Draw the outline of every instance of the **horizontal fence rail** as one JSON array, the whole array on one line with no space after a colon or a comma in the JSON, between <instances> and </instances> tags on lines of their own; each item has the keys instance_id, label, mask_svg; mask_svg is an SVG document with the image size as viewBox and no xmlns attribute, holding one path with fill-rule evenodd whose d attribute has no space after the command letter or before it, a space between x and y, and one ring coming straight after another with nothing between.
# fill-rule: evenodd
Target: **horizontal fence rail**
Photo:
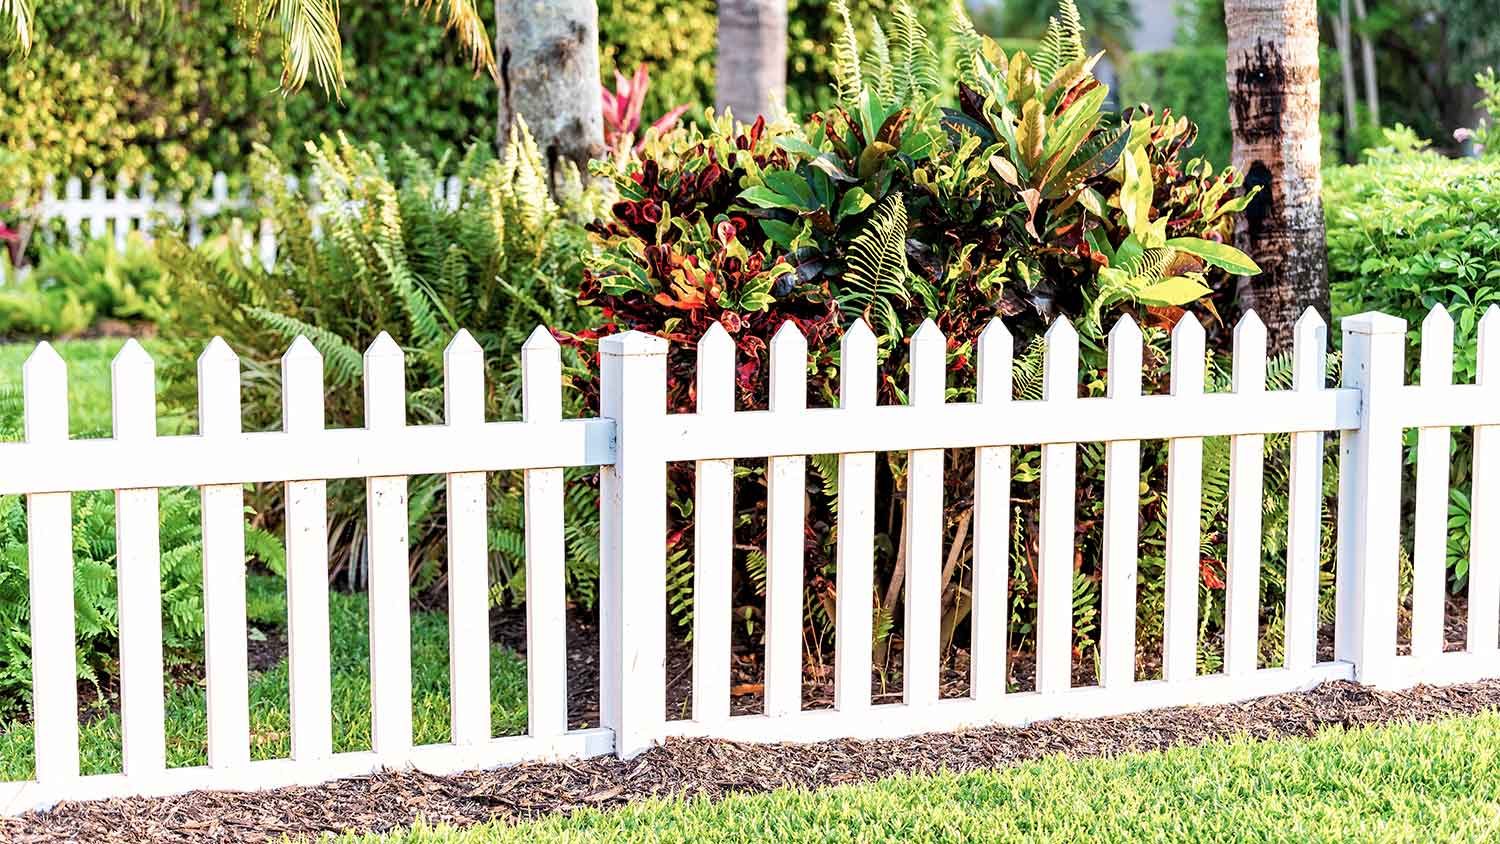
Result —
<instances>
[{"instance_id":1,"label":"horizontal fence rail","mask_svg":"<svg viewBox=\"0 0 1500 844\"><path fill-rule=\"evenodd\" d=\"M1310 311L1295 326L1291 389L1268 389L1265 327L1250 313L1234 328L1231 391L1205 394L1205 337L1196 320L1181 320L1171 334L1170 393L1142 394L1142 331L1126 317L1108 333L1105 397L1079 397L1079 337L1065 319L1047 331L1039 401L1013 398L1015 340L997 319L978 338L975 401L947 401L947 340L930 320L911 335L906 405L878 405L877 339L859 320L840 339L837 407L808 407L808 343L790 321L770 341L768 410L737 410L735 341L717 324L698 342L693 413L667 413L667 340L631 331L600 341L600 417L564 420L558 343L540 327L522 349L522 421L485 420L483 351L460 332L445 355L445 425L406 424L403 350L384 334L365 353L365 428L326 429L321 356L302 338L282 358L283 430L249 433L240 429L238 358L217 339L200 358L198 434L157 436L152 359L132 341L114 362L114 438L69 439L65 365L47 344L24 367L25 442L0 445L0 493L28 496L37 779L0 785L0 811L17 812L65 799L311 783L388 766L443 771L612 752L627 758L672 735L796 741L873 737L1247 699L1345 678L1389 687L1500 676L1500 308L1480 321L1477 384L1452 384L1453 321L1437 307L1421 326L1421 381L1406 386L1405 321L1366 313L1342 321L1342 383L1326 384L1328 328ZM117 491L123 773L79 777L71 581L70 494L91 489ZM156 488L198 486L202 495L209 764L195 769L164 766ZM292 758L251 762L248 753L243 484L285 483ZM333 754L328 713L327 479L365 479L370 550L372 750ZM407 563L407 477L446 474L452 743L413 747ZM524 471L529 729L525 736L492 739L488 724L487 471ZM600 467L600 727L569 731L565 626L563 468ZM736 716L729 712L736 461L766 460L764 712ZM806 497L809 455L837 455L834 709L802 707ZM906 452L901 703L871 702L875 511L877 453ZM940 697L946 452L975 450L969 696ZM1040 449L1035 689L1007 691L1012 453L1019 445ZM693 708L686 720L667 720L667 464L692 464ZM1075 688L1071 673L1080 444L1104 444L1099 684ZM1167 441L1162 679L1137 678L1136 634L1142 440ZM1228 437L1227 546L1223 668L1200 674L1197 655L1204 438ZM1289 435L1283 665L1259 667L1266 435ZM1474 427L1466 648L1444 651L1450 427ZM1338 438L1335 629L1332 658L1317 652L1326 437ZM1410 646L1398 649L1403 434L1417 428Z\"/></svg>"}]
</instances>

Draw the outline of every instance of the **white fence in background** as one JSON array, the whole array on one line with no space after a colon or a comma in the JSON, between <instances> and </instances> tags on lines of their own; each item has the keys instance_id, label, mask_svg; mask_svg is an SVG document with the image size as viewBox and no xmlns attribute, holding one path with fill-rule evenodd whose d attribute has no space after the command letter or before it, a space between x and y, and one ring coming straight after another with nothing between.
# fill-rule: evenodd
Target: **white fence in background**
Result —
<instances>
[{"instance_id":1,"label":"white fence in background","mask_svg":"<svg viewBox=\"0 0 1500 844\"><path fill-rule=\"evenodd\" d=\"M111 238L122 253L133 230L148 238L159 226L168 226L185 232L188 242L195 247L205 241L205 227L221 217L255 217L257 202L247 188L231 193L227 175L220 171L213 176L207 195L185 199L180 192L158 197L155 180L148 175L137 186L123 176L116 180L112 194L103 178L91 179L85 196L84 181L76 176L64 180L62 196L57 195L56 180L50 179L44 183L39 204L35 207L36 222L44 240L52 236L46 225L61 219L69 248L78 249L89 239ZM273 266L276 255L275 231L270 219L260 219L244 237L254 239L258 255L265 266ZM449 177L433 183L434 200L456 209L463 189L458 177ZM12 269L0 258L0 284L5 284L10 276L23 279L28 268ZM321 197L315 173L305 179L309 198L316 202ZM298 190L299 179L287 177L288 189Z\"/></svg>"},{"instance_id":2,"label":"white fence in background","mask_svg":"<svg viewBox=\"0 0 1500 844\"><path fill-rule=\"evenodd\" d=\"M219 340L199 360L200 434L156 436L152 360L133 342L114 361L114 439L69 440L65 365L42 344L24 368L25 443L0 444L0 494L28 495L37 779L0 785L0 811L16 812L68 799L311 783L392 766L447 772L546 758L636 753L671 735L695 735L772 741L882 736L1246 699L1348 677L1389 687L1500 676L1500 444L1500 309L1481 321L1479 384L1451 385L1452 322L1438 309L1423 324L1423 383L1403 385L1404 321L1375 313L1343 321L1344 384L1324 384L1326 327L1311 313L1297 324L1294 390L1267 391L1265 331L1253 314L1236 327L1232 393L1203 394L1204 336L1194 320L1174 330L1171 394L1141 395L1141 332L1126 319L1109 334L1108 397L1078 398L1078 337L1065 320L1048 331L1042 401L1011 400L1011 337L997 320L979 341L977 402L945 403L945 338L928 322L911 339L909 406L877 406L875 339L861 322L842 338L839 407L807 408L805 339L788 323L772 340L769 410L735 410L733 341L717 326L698 345L697 413L666 413L666 340L630 331L601 341L602 418L562 420L558 346L541 328L523 349L524 421L485 421L482 351L465 333L446 352L446 425L406 425L402 351L384 334L365 353L365 428L325 429L321 357L302 339L283 357L284 431L241 432L237 357ZM117 490L123 773L80 777L73 648L70 493ZM156 488L193 485L202 489L208 707L208 766L165 767ZM242 484L286 483L292 746L290 759L249 759ZM331 752L325 480L366 478L370 551L372 750ZM413 747L407 571L407 476L447 475L453 742ZM489 718L485 472L525 470L530 731L521 737L491 738ZM601 724L597 729L568 730L564 633L562 468L601 467ZM733 460L769 458L764 714L729 715ZM835 709L801 709L805 455L839 453L837 636ZM870 703L873 517L875 453L908 451L903 703ZM971 695L950 701L938 696L944 449L977 449ZM1006 691L1010 448L1042 442L1036 690ZM1077 443L1107 442L1100 684L1076 689L1070 680ZM666 465L695 461L694 710L689 720L666 720ZM1134 649L1140 440L1170 440L1163 679L1136 680ZM1232 438L1225 670L1196 673L1202 437ZM1264 435L1292 433L1284 666L1257 667ZM1467 649L1442 652L1449 427L1475 426ZM1332 661L1317 657L1318 567L1324 432L1340 436L1336 646ZM1411 654L1398 656L1396 632L1403 428L1420 428Z\"/></svg>"}]
</instances>

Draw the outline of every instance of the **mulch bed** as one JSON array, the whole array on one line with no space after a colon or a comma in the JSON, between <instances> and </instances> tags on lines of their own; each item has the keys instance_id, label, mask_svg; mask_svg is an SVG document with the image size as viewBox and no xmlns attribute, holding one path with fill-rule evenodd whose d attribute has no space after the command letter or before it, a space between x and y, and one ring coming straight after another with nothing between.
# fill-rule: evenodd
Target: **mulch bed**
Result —
<instances>
[{"instance_id":1,"label":"mulch bed","mask_svg":"<svg viewBox=\"0 0 1500 844\"><path fill-rule=\"evenodd\" d=\"M998 727L883 741L840 740L810 745L754 745L702 739L671 741L627 762L608 757L559 763L534 763L506 769L441 777L394 771L322 785L252 793L199 792L168 798L63 803L50 812L0 820L0 841L21 843L73 841L260 842L346 832L384 832L411 824L419 815L431 823L466 825L497 819L512 822L593 807L606 808L649 797L723 797L730 794L763 792L786 786L810 788L867 781L898 774L999 768L1054 754L1083 757L1156 750L1242 735L1258 739L1311 736L1323 728L1429 720L1500 707L1500 680L1465 685L1382 692L1348 682L1327 683L1310 692L1278 695L1240 704L1179 708L1089 720L1052 720L1021 728Z\"/></svg>"}]
</instances>

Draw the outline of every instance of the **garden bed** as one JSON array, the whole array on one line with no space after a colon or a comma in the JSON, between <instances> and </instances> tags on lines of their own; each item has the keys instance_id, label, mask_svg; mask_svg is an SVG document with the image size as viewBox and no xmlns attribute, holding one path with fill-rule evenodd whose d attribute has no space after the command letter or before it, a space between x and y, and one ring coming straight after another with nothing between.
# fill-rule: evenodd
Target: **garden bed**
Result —
<instances>
[{"instance_id":1,"label":"garden bed","mask_svg":"<svg viewBox=\"0 0 1500 844\"><path fill-rule=\"evenodd\" d=\"M518 821L590 807L606 808L650 797L709 798L789 787L815 788L906 774L997 768L1056 754L1072 757L1103 756L1198 744L1244 735L1258 740L1310 736L1323 729L1430 720L1500 708L1500 680L1384 693L1349 682L1327 683L1309 692L1278 695L1240 704L1177 708L1100 719L1043 721L1024 728L998 727L870 742L844 740L805 745L750 745L705 739L673 740L628 762L609 757L556 763L535 763L502 770L441 777L394 771L317 786L248 793L197 792L168 798L63 803L50 812L0 820L0 841L24 844L55 840L208 842L213 841L259 842L349 832L383 832L410 825L416 818L462 826L494 820Z\"/></svg>"}]
</instances>

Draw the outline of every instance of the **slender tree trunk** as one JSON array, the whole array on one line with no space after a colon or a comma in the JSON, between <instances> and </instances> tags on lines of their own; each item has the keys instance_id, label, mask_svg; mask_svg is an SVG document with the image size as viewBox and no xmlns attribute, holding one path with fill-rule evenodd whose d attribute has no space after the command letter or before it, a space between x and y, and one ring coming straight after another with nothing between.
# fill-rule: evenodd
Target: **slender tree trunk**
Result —
<instances>
[{"instance_id":1,"label":"slender tree trunk","mask_svg":"<svg viewBox=\"0 0 1500 844\"><path fill-rule=\"evenodd\" d=\"M1273 349L1290 349L1293 325L1305 308L1313 307L1329 318L1324 221L1321 199L1317 6L1315 0L1226 0L1226 22L1229 36L1227 69L1234 166L1244 174L1247 187L1259 186L1259 192L1237 224L1235 243L1258 263L1263 273L1240 281L1241 305L1255 310L1268 327Z\"/></svg>"},{"instance_id":2,"label":"slender tree trunk","mask_svg":"<svg viewBox=\"0 0 1500 844\"><path fill-rule=\"evenodd\" d=\"M1380 108L1378 86L1378 76L1373 43L1373 39L1365 30L1368 18L1367 6L1365 0L1353 0L1355 18L1360 26L1359 38L1363 79L1366 103L1372 124L1377 127L1381 127Z\"/></svg>"},{"instance_id":3,"label":"slender tree trunk","mask_svg":"<svg viewBox=\"0 0 1500 844\"><path fill-rule=\"evenodd\" d=\"M1331 22L1340 64L1340 85L1343 95L1343 124L1341 149L1343 160L1347 163L1352 163L1358 124L1356 100L1356 82L1354 70L1352 41L1348 0L1341 0L1338 14Z\"/></svg>"},{"instance_id":4,"label":"slender tree trunk","mask_svg":"<svg viewBox=\"0 0 1500 844\"><path fill-rule=\"evenodd\" d=\"M740 120L751 123L758 115L779 116L785 100L788 28L787 0L718 0L718 55L716 89L716 106L720 114L729 109Z\"/></svg>"},{"instance_id":5,"label":"slender tree trunk","mask_svg":"<svg viewBox=\"0 0 1500 844\"><path fill-rule=\"evenodd\" d=\"M573 162L586 177L588 160L604 154L602 106L598 48L597 4L592 0L496 0L496 59L499 69L498 145L502 152L518 117L526 123L548 163L550 186L556 194L563 162Z\"/></svg>"}]
</instances>

